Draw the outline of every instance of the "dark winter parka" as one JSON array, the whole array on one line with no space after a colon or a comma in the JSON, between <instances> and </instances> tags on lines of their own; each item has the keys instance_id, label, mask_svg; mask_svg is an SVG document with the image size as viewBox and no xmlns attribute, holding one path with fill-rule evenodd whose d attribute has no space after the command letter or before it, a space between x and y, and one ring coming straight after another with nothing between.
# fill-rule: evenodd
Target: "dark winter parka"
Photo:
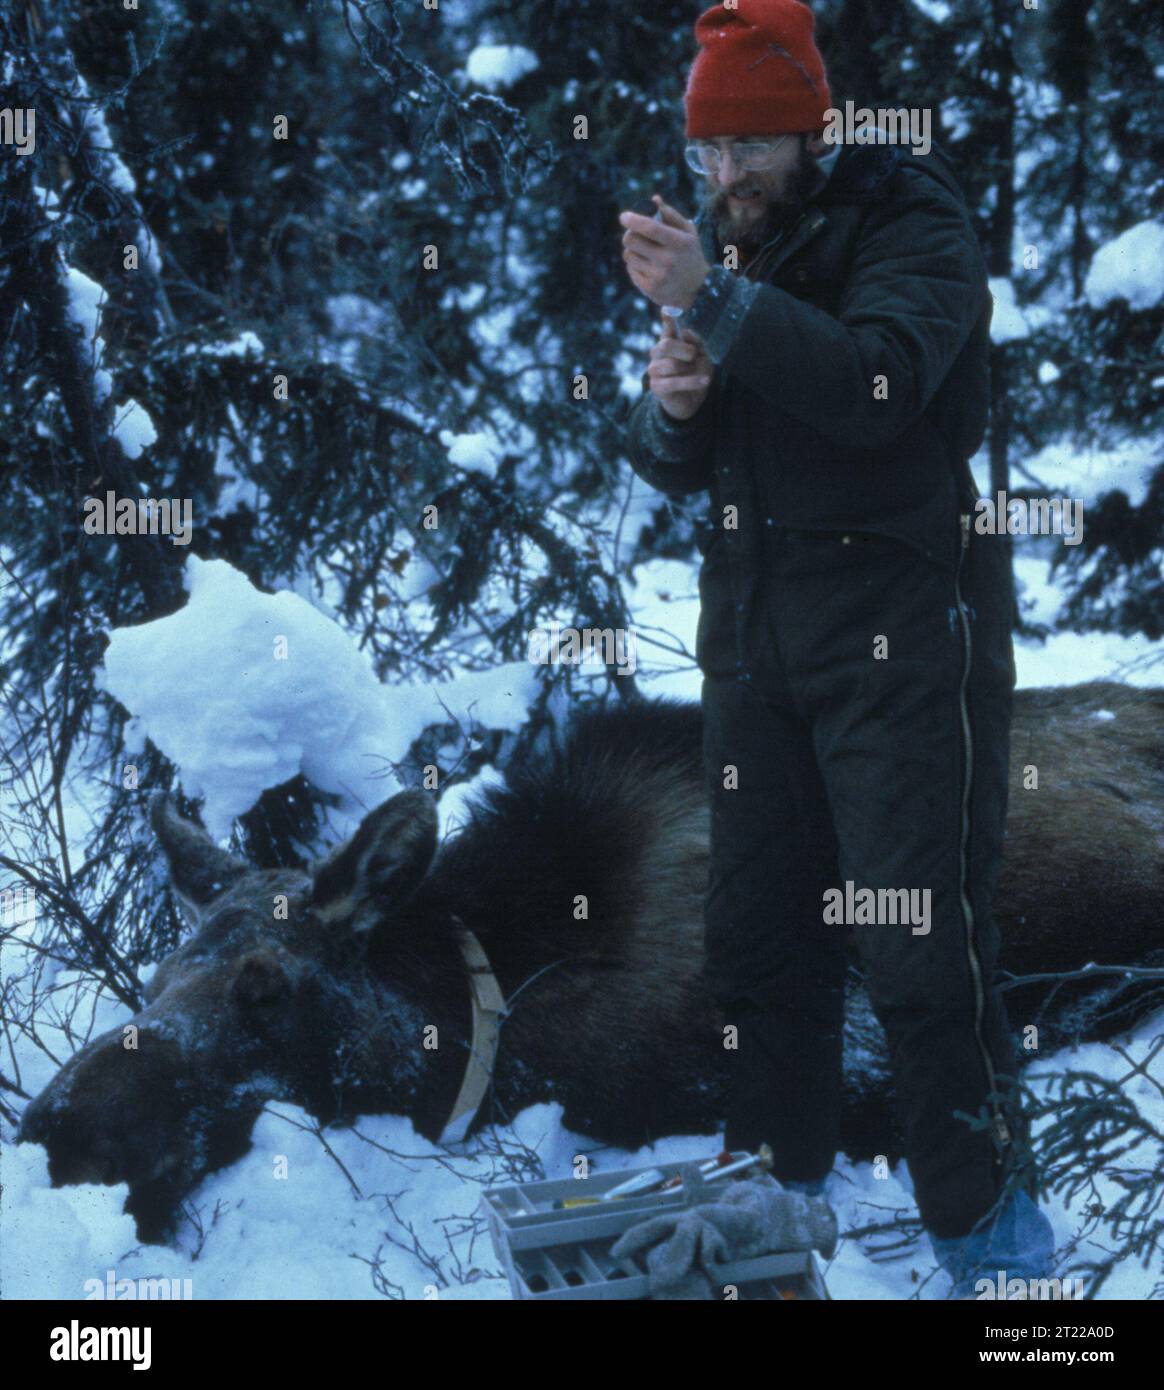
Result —
<instances>
[{"instance_id":1,"label":"dark winter parka","mask_svg":"<svg viewBox=\"0 0 1164 1390\"><path fill-rule=\"evenodd\" d=\"M709 489L711 525L722 528L727 507L738 507L738 530L727 529L737 593L756 565L757 530L765 526L874 531L897 536L935 558L949 558L962 464L983 441L989 403L987 352L992 301L976 236L949 164L935 144L926 156L885 144L842 147L829 178L822 173L800 221L743 276L725 269L710 225L700 218L704 254L713 268L702 294L682 322L701 334L718 369L703 406L689 422L672 421L648 392L633 406L627 426L628 455L637 474L672 497Z\"/></svg>"}]
</instances>

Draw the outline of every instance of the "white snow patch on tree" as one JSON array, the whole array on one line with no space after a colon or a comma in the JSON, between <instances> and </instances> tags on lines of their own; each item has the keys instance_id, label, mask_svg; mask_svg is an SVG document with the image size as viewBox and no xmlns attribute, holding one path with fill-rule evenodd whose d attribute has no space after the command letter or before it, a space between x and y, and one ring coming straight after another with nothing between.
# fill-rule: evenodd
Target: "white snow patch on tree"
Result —
<instances>
[{"instance_id":1,"label":"white snow patch on tree","mask_svg":"<svg viewBox=\"0 0 1164 1390\"><path fill-rule=\"evenodd\" d=\"M1125 299L1132 310L1144 310L1159 304L1164 297L1164 226L1146 220L1134 226L1100 248L1093 257L1084 286L1085 297L1093 308L1103 308L1118 298Z\"/></svg>"},{"instance_id":2,"label":"white snow patch on tree","mask_svg":"<svg viewBox=\"0 0 1164 1390\"><path fill-rule=\"evenodd\" d=\"M90 362L93 374L94 399L99 406L108 399L113 387L112 375L102 364L106 344L98 331L106 293L102 286L71 266L65 266L66 311L70 319L78 328L84 341L90 348Z\"/></svg>"},{"instance_id":3,"label":"white snow patch on tree","mask_svg":"<svg viewBox=\"0 0 1164 1390\"><path fill-rule=\"evenodd\" d=\"M388 317L383 307L364 296L353 293L342 293L328 297L326 307L333 329L336 333L373 336L383 332Z\"/></svg>"},{"instance_id":4,"label":"white snow patch on tree","mask_svg":"<svg viewBox=\"0 0 1164 1390\"><path fill-rule=\"evenodd\" d=\"M104 112L97 108L90 108L84 119L95 149L104 154L105 172L108 180L117 191L132 198L136 193L136 183L131 173L118 154L107 125Z\"/></svg>"},{"instance_id":5,"label":"white snow patch on tree","mask_svg":"<svg viewBox=\"0 0 1164 1390\"><path fill-rule=\"evenodd\" d=\"M410 555L399 578L397 589L400 599L407 602L424 595L438 583L442 576L434 564L427 558L413 551Z\"/></svg>"},{"instance_id":6,"label":"white snow patch on tree","mask_svg":"<svg viewBox=\"0 0 1164 1390\"><path fill-rule=\"evenodd\" d=\"M497 447L486 433L478 432L458 435L449 430L442 430L438 437L448 452L448 458L451 463L467 470L480 472L492 478L496 473L499 456Z\"/></svg>"},{"instance_id":7,"label":"white snow patch on tree","mask_svg":"<svg viewBox=\"0 0 1164 1390\"><path fill-rule=\"evenodd\" d=\"M958 141L966 137L972 130L971 114L966 102L959 98L952 97L942 101L940 108L942 123L951 141Z\"/></svg>"},{"instance_id":8,"label":"white snow patch on tree","mask_svg":"<svg viewBox=\"0 0 1164 1390\"><path fill-rule=\"evenodd\" d=\"M233 357L263 356L266 350L264 345L255 333L249 330L243 330L236 338L228 342L196 344L184 349L184 355L193 355L224 358Z\"/></svg>"},{"instance_id":9,"label":"white snow patch on tree","mask_svg":"<svg viewBox=\"0 0 1164 1390\"><path fill-rule=\"evenodd\" d=\"M265 351L265 346L255 333L245 329L235 339L228 343L208 346L202 350L204 355L223 357L245 357L251 355L262 355Z\"/></svg>"},{"instance_id":10,"label":"white snow patch on tree","mask_svg":"<svg viewBox=\"0 0 1164 1390\"><path fill-rule=\"evenodd\" d=\"M136 460L144 450L156 442L157 432L150 416L137 401L130 399L123 407L119 407L114 427L114 434L126 458L131 461Z\"/></svg>"},{"instance_id":11,"label":"white snow patch on tree","mask_svg":"<svg viewBox=\"0 0 1164 1390\"><path fill-rule=\"evenodd\" d=\"M507 89L540 65L536 55L526 47L506 45L479 45L470 53L466 63L466 74L470 82L493 91Z\"/></svg>"},{"instance_id":12,"label":"white snow patch on tree","mask_svg":"<svg viewBox=\"0 0 1164 1390\"><path fill-rule=\"evenodd\" d=\"M114 630L104 660L103 685L134 717L141 730L178 767L185 792L206 800L201 814L210 833L221 840L262 792L302 772L318 789L340 795L344 811L355 816L401 789L389 770L427 726L453 719L503 729L519 728L538 689L536 669L523 661L463 675L445 684L390 689L379 684L368 657L339 626L294 593L262 594L224 560L205 561L188 558L189 601L179 612L139 626Z\"/></svg>"},{"instance_id":13,"label":"white snow patch on tree","mask_svg":"<svg viewBox=\"0 0 1164 1390\"><path fill-rule=\"evenodd\" d=\"M991 277L988 283L994 302L990 333L993 343L1004 343L1025 338L1029 335L1029 327L1022 311L1017 304L1013 284L1006 277Z\"/></svg>"},{"instance_id":14,"label":"white snow patch on tree","mask_svg":"<svg viewBox=\"0 0 1164 1390\"><path fill-rule=\"evenodd\" d=\"M69 315L71 320L79 326L86 341L91 342L97 338L100 314L105 294L103 287L74 267L68 267L66 274L66 283Z\"/></svg>"}]
</instances>

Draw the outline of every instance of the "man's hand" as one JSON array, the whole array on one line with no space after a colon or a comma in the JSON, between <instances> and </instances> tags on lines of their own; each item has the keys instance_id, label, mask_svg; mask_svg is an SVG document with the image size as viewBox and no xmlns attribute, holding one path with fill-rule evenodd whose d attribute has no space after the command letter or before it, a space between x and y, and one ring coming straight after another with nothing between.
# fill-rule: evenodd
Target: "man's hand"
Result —
<instances>
[{"instance_id":1,"label":"man's hand","mask_svg":"<svg viewBox=\"0 0 1164 1390\"><path fill-rule=\"evenodd\" d=\"M647 370L650 378L650 389L664 411L673 418L683 420L692 417L703 403L708 393L714 365L705 350L701 339L691 330L684 330L682 337L678 335L674 320L665 316L662 321L661 336L650 351L650 363Z\"/></svg>"},{"instance_id":2,"label":"man's hand","mask_svg":"<svg viewBox=\"0 0 1164 1390\"><path fill-rule=\"evenodd\" d=\"M632 283L656 304L690 308L710 269L703 255L696 226L667 204L657 194L652 198L662 215L662 222L629 210L620 214L619 223L624 226L623 255Z\"/></svg>"}]
</instances>

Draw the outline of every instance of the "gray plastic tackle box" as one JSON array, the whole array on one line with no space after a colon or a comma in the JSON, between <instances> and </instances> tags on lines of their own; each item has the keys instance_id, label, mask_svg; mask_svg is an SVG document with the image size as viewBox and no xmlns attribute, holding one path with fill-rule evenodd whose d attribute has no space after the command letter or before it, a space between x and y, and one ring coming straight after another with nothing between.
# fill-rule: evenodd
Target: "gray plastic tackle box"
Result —
<instances>
[{"instance_id":1,"label":"gray plastic tackle box","mask_svg":"<svg viewBox=\"0 0 1164 1390\"><path fill-rule=\"evenodd\" d=\"M487 1189L482 1199L494 1248L504 1266L514 1299L548 1301L603 1299L635 1300L648 1298L647 1270L641 1254L633 1260L616 1261L609 1251L624 1231L640 1221L690 1204L685 1188L587 1203L638 1174L657 1170L670 1178L689 1165L690 1160L594 1174L589 1178L537 1182ZM723 1295L745 1300L786 1299L822 1301L830 1298L811 1250L768 1255L722 1266ZM583 1204L560 1207L561 1202Z\"/></svg>"}]
</instances>

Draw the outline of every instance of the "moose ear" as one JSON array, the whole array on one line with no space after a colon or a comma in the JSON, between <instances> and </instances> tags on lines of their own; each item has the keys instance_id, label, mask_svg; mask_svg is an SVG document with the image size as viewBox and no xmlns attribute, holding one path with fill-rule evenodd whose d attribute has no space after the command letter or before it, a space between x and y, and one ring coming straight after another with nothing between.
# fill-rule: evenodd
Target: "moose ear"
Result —
<instances>
[{"instance_id":1,"label":"moose ear","mask_svg":"<svg viewBox=\"0 0 1164 1390\"><path fill-rule=\"evenodd\" d=\"M160 791L151 798L149 813L153 829L167 857L171 881L188 916L197 919L199 908L208 903L249 869L247 864L219 848L201 827L179 815L172 798Z\"/></svg>"},{"instance_id":2,"label":"moose ear","mask_svg":"<svg viewBox=\"0 0 1164 1390\"><path fill-rule=\"evenodd\" d=\"M355 931L368 931L382 910L404 902L421 884L436 850L438 822L434 799L424 791L410 790L397 794L369 814L351 839L334 851L315 871L311 903L317 915L328 925L347 921Z\"/></svg>"}]
</instances>

